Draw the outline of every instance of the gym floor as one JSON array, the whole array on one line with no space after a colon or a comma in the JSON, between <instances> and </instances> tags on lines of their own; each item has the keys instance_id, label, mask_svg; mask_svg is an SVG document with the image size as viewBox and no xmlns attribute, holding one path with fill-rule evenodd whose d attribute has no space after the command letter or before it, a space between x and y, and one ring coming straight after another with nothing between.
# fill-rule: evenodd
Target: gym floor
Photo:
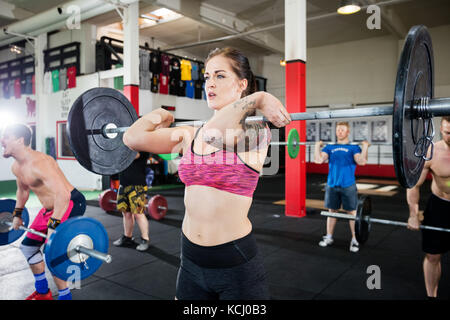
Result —
<instances>
[{"instance_id":1,"label":"gym floor","mask_svg":"<svg viewBox=\"0 0 450 320\"><path fill-rule=\"evenodd\" d=\"M271 297L276 300L424 300L426 296L422 268L421 234L402 227L373 224L368 241L363 245L358 253L349 252L350 234L348 222L339 220L336 228L334 245L326 248L319 247L318 243L325 232L325 218L320 215L326 175L312 175L307 176L307 203L317 208L308 208L306 218L285 217L283 205L275 204L284 199L284 174L260 178L249 215L259 248L264 258ZM110 241L109 253L113 256L112 264L103 264L94 275L82 281L80 288L72 291L73 298L79 300L170 300L174 298L177 272L179 264L181 226L184 213L183 188L156 191L167 198L170 210L161 221L150 220L150 233L151 247L145 252L138 252L132 248L116 247L111 243L122 235L123 230L121 215L108 213L99 208L97 200L89 200L85 215L99 220L107 230ZM0 300L23 299L34 291L33 277L19 249L20 239L14 243L0 248ZM370 194L372 199L372 217L406 221L408 214L405 192L393 179L365 179L358 177L358 185L360 193ZM442 274L438 295L440 299L446 300L450 299L450 263L448 255L444 255L442 262ZM374 284L373 271L368 270L368 266L379 266L379 288L368 289L368 284ZM430 193L430 181L421 188L421 211ZM37 214L38 208L29 208L31 219ZM55 284L50 280L50 290L57 292ZM139 236L136 225L135 236Z\"/></svg>"}]
</instances>

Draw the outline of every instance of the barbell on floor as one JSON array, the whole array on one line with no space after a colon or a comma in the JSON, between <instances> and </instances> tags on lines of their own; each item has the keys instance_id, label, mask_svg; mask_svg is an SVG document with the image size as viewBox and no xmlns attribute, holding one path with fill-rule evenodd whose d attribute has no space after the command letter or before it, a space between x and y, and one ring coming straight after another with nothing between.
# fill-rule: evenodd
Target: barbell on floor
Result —
<instances>
[{"instance_id":1,"label":"barbell on floor","mask_svg":"<svg viewBox=\"0 0 450 320\"><path fill-rule=\"evenodd\" d=\"M397 178L403 187L410 188L417 183L427 157L428 148L433 146L434 129L432 117L450 115L450 98L433 99L434 92L433 53L431 39L426 26L413 26L407 36L400 59L397 72L393 107L374 107L313 112L294 113L290 114L292 121L307 120L348 118L392 115L392 139L394 166ZM110 88L92 88L77 98L70 110L67 125L68 140L74 155L82 166L95 173L103 175L117 174L127 168L135 158L136 153L123 144L122 135L138 118L135 109L128 99L118 91ZM263 115L246 118L246 123L264 121L268 121ZM190 122L173 123L173 126L186 125ZM203 122L195 121L190 124L198 124Z\"/></svg>"},{"instance_id":2,"label":"barbell on floor","mask_svg":"<svg viewBox=\"0 0 450 320\"><path fill-rule=\"evenodd\" d=\"M153 219L157 220L161 220L166 214L168 210L168 203L165 197L159 195L155 195L149 199L146 209L148 213ZM99 194L99 204L102 209L107 212L116 210L117 198L117 192L111 189L108 189Z\"/></svg>"},{"instance_id":3,"label":"barbell on floor","mask_svg":"<svg viewBox=\"0 0 450 320\"><path fill-rule=\"evenodd\" d=\"M321 211L321 215L323 216L340 219L355 220L355 236L358 242L362 244L367 241L371 230L372 223L376 223L381 224L398 226L405 227L409 225L404 222L383 219L373 218L371 216L371 198L365 195L358 197L358 203L356 213L356 215L354 216L350 214L334 213L325 211ZM424 225L420 225L420 229L437 231L446 232L450 232L450 229L438 227Z\"/></svg>"},{"instance_id":4,"label":"barbell on floor","mask_svg":"<svg viewBox=\"0 0 450 320\"><path fill-rule=\"evenodd\" d=\"M39 236L47 240L44 251L47 265L52 274L63 280L67 280L72 276L76 275L75 266L79 272L79 280L83 280L93 274L100 267L103 262L111 263L113 257L107 253L109 241L107 233L102 224L93 218L85 217L77 217L71 218L65 221L58 226L48 239L47 234L28 228L29 218L28 210L25 207L22 213L23 225L19 227L19 230L11 230L12 222L13 218L12 213L15 207L16 201L11 199L2 199L0 202L0 245L10 244L20 238L23 234L26 231Z\"/></svg>"}]
</instances>

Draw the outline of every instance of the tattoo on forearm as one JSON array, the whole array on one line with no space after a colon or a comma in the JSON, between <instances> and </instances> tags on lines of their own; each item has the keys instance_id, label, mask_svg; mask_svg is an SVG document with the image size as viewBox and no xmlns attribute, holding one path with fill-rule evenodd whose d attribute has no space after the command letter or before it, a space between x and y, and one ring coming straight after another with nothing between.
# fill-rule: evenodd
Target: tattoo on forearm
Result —
<instances>
[{"instance_id":1,"label":"tattoo on forearm","mask_svg":"<svg viewBox=\"0 0 450 320\"><path fill-rule=\"evenodd\" d=\"M250 99L247 97L244 98L239 100L234 103L233 104L233 108L239 108L242 110L247 110L251 109L254 110L255 108L256 103L255 99Z\"/></svg>"}]
</instances>

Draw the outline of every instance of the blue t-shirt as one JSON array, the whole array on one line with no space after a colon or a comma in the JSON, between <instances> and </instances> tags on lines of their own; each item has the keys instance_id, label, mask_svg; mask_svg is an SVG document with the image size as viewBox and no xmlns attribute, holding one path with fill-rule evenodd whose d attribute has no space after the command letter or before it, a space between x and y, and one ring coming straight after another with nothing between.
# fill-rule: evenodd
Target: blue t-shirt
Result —
<instances>
[{"instance_id":1,"label":"blue t-shirt","mask_svg":"<svg viewBox=\"0 0 450 320\"><path fill-rule=\"evenodd\" d=\"M361 153L361 149L358 145L342 144L331 144L324 147L322 151L328 154L329 160L329 170L327 182L328 186L333 187L340 187L345 188L350 186L355 183L355 169L357 164L354 160L354 155L360 153Z\"/></svg>"},{"instance_id":2,"label":"blue t-shirt","mask_svg":"<svg viewBox=\"0 0 450 320\"><path fill-rule=\"evenodd\" d=\"M190 98L194 98L195 91L194 88L194 81L190 80L191 81L185 81L186 85L186 94L185 96Z\"/></svg>"}]
</instances>

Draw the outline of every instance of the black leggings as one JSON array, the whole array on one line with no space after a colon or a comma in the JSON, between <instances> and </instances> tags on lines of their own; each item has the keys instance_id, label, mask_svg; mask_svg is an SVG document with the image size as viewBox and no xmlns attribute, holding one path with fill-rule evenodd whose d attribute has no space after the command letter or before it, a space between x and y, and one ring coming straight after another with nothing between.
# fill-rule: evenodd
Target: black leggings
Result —
<instances>
[{"instance_id":1,"label":"black leggings","mask_svg":"<svg viewBox=\"0 0 450 320\"><path fill-rule=\"evenodd\" d=\"M182 300L266 300L270 298L266 282L266 274L261 256L258 252L255 239L251 233L240 239L216 246L206 247L197 245L188 240L182 233L181 238L181 261L176 284L176 298Z\"/></svg>"}]
</instances>

